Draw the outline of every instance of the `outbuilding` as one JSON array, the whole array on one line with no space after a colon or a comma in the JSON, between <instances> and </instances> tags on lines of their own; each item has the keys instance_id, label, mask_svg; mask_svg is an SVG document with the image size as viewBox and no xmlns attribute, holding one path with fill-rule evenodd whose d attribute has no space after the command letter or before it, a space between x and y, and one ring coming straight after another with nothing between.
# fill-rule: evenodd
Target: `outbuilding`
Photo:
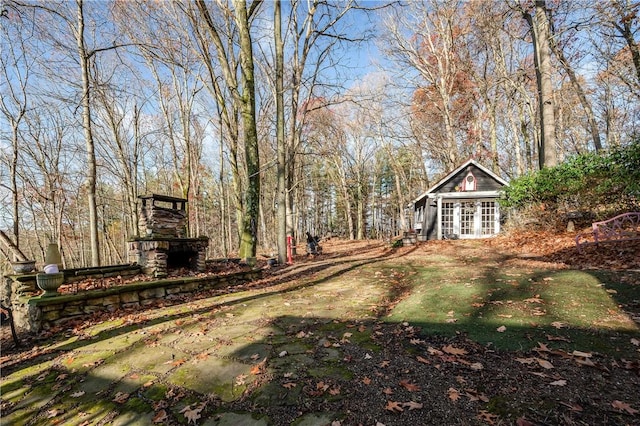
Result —
<instances>
[{"instance_id":1,"label":"outbuilding","mask_svg":"<svg viewBox=\"0 0 640 426\"><path fill-rule=\"evenodd\" d=\"M468 239L492 237L500 232L500 210L498 202L500 191L508 182L474 160L470 159L449 174L428 190L412 201L410 206L413 211L413 226L417 234L417 238L422 241L436 239Z\"/></svg>"}]
</instances>

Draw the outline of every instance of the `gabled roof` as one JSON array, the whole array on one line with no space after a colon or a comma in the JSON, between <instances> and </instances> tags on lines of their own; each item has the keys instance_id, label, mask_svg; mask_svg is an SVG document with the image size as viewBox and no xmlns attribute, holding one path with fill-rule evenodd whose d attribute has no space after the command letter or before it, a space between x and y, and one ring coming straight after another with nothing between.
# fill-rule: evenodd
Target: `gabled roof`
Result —
<instances>
[{"instance_id":1,"label":"gabled roof","mask_svg":"<svg viewBox=\"0 0 640 426\"><path fill-rule=\"evenodd\" d=\"M437 183L430 188L412 201L411 203L414 204L419 200L428 195L433 193L437 193L439 188L445 184L454 176L464 169L471 165L472 165L479 169L488 175L492 178L497 182L505 186L509 184L506 181L497 175L487 168L483 166L474 160L470 159L448 174L442 179Z\"/></svg>"}]
</instances>

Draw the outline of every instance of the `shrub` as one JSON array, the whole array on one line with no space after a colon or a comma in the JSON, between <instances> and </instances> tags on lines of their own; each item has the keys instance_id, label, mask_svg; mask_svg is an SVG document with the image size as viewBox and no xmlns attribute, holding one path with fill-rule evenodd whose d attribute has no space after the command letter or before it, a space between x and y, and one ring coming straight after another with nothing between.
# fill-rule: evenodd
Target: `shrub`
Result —
<instances>
[{"instance_id":1,"label":"shrub","mask_svg":"<svg viewBox=\"0 0 640 426\"><path fill-rule=\"evenodd\" d=\"M522 211L527 210L531 211L531 206L537 206L535 210L541 212L538 219L548 219L548 214L558 217L564 213L579 211L589 213L589 217L605 218L618 213L640 209L640 141L636 141L627 146L614 148L602 153L588 153L572 157L562 164L520 177L511 181L509 186L504 189L500 202L503 207Z\"/></svg>"}]
</instances>

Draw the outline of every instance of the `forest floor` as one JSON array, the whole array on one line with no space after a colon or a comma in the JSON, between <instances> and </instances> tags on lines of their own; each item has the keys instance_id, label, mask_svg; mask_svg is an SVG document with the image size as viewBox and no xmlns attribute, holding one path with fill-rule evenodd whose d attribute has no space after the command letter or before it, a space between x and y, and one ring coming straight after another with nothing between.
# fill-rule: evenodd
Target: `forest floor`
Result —
<instances>
[{"instance_id":1,"label":"forest floor","mask_svg":"<svg viewBox=\"0 0 640 426\"><path fill-rule=\"evenodd\" d=\"M294 265L264 269L263 279L237 287L232 293L208 292L177 304L99 315L29 338L23 335L23 346L15 349L5 326L2 333L0 410L3 424L125 425L176 424L217 425L483 425L640 425L640 244L612 244L577 252L572 234L517 232L482 241L433 241L396 249L377 241L322 241L323 254L315 257L298 256Z\"/></svg>"}]
</instances>

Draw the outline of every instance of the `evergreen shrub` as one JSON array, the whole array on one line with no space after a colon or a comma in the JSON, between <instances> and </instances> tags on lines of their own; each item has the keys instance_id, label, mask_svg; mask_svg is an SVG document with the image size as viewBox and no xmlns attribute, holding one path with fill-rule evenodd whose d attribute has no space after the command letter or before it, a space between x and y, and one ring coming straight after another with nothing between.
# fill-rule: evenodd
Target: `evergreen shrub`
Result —
<instances>
[{"instance_id":1,"label":"evergreen shrub","mask_svg":"<svg viewBox=\"0 0 640 426\"><path fill-rule=\"evenodd\" d=\"M569 158L558 166L545 168L539 171L512 180L508 186L504 188L500 201L502 207L510 210L516 216L525 212L530 222L534 221L545 226L566 222L566 217L583 217L592 220L603 220L623 212L640 211L640 139L626 146L612 148L607 151L586 153Z\"/></svg>"}]
</instances>

